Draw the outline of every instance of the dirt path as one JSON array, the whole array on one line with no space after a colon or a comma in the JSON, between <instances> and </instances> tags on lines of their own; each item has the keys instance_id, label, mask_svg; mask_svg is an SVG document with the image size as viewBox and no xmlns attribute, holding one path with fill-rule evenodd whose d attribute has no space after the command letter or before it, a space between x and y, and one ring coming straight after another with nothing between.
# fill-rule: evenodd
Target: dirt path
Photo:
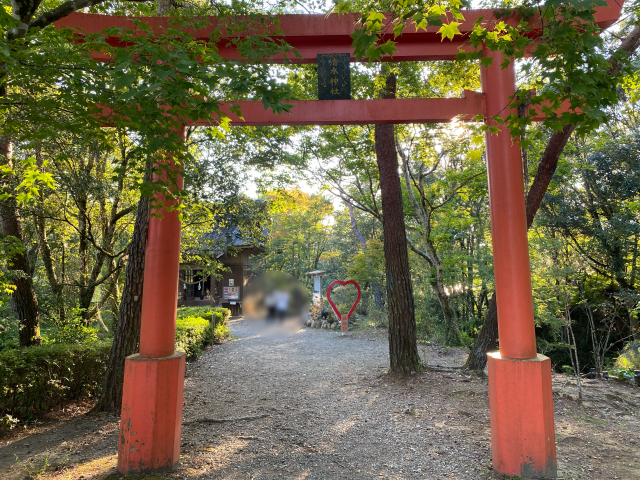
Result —
<instances>
[{"instance_id":1,"label":"dirt path","mask_svg":"<svg viewBox=\"0 0 640 480\"><path fill-rule=\"evenodd\" d=\"M236 339L210 350L187 369L181 463L164 477L198 479L424 479L500 479L491 469L489 416L486 380L449 371L427 371L395 382L383 375L388 363L387 343L382 336L349 334L345 338L332 331L305 329L288 336L258 335L253 323L237 319L230 324ZM559 478L604 479L640 479L640 465L636 463L636 441L640 433L638 414L640 399L637 388L604 381L587 383L585 390L587 401L581 405L571 397L574 389L564 376L554 376L559 468ZM82 416L19 434L0 444L0 479L46 478L59 479L120 478L113 474L116 460L117 418ZM424 352L427 365L460 366L465 352L429 347ZM207 419L223 423L202 422ZM49 466L42 470L46 458Z\"/></svg>"},{"instance_id":2,"label":"dirt path","mask_svg":"<svg viewBox=\"0 0 640 480\"><path fill-rule=\"evenodd\" d=\"M187 379L185 422L205 417L232 418L263 414L271 416L252 421L223 424L193 424L184 429L184 438L191 443L186 447L190 474L208 474L213 478L353 479L360 478L413 478L422 476L477 479L483 470L481 463L488 461L488 430L482 425L480 439L463 440L471 431L457 432L455 440L445 424L451 421L442 403L444 399L426 398L410 378L394 386L381 377L388 364L388 351L385 341L362 337L340 337L338 333L308 329L284 339L253 336L249 322L236 322L231 329L240 340L226 345L205 358ZM434 378L427 381L451 382L456 380Z\"/></svg>"}]
</instances>

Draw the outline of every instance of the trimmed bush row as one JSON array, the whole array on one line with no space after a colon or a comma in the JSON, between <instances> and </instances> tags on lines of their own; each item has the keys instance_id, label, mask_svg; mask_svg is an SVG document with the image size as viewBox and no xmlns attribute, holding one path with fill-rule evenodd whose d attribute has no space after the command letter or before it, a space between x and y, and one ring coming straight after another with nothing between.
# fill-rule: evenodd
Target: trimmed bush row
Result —
<instances>
[{"instance_id":1,"label":"trimmed bush row","mask_svg":"<svg viewBox=\"0 0 640 480\"><path fill-rule=\"evenodd\" d=\"M7 415L29 420L36 412L47 410L66 401L83 395L94 396L99 392L106 368L111 344L110 340L85 344L48 344L21 349L9 350L0 353L0 420Z\"/></svg>"},{"instance_id":2,"label":"trimmed bush row","mask_svg":"<svg viewBox=\"0 0 640 480\"><path fill-rule=\"evenodd\" d=\"M178 318L176 324L176 341L175 346L176 350L182 351L186 353L188 359L196 359L202 352L202 348L213 343L214 338L213 336L214 328L211 321L200 317L191 316L187 317Z\"/></svg>"},{"instance_id":3,"label":"trimmed bush row","mask_svg":"<svg viewBox=\"0 0 640 480\"><path fill-rule=\"evenodd\" d=\"M192 317L212 318L215 316L222 319L219 321L226 324L231 315L231 311L229 309L221 307L215 307L206 306L202 307L182 307L178 309L177 318Z\"/></svg>"},{"instance_id":4,"label":"trimmed bush row","mask_svg":"<svg viewBox=\"0 0 640 480\"><path fill-rule=\"evenodd\" d=\"M221 307L183 307L178 310L177 318L179 323L182 318L196 318L207 319L213 326L213 343L220 343L229 337L230 333L228 327L228 320L232 314L229 309ZM200 355L196 351L207 343L199 347L194 347L195 354ZM190 351L184 350L189 356Z\"/></svg>"},{"instance_id":5,"label":"trimmed bush row","mask_svg":"<svg viewBox=\"0 0 640 480\"><path fill-rule=\"evenodd\" d=\"M92 343L60 344L52 343L21 349L10 349L0 352L0 432L15 421L13 417L21 419L29 419L34 417L36 413L45 411L72 399L82 396L92 397L99 394L107 364L112 341L90 342ZM185 352L190 359L194 359L201 354L204 346L221 341L229 335L227 324L230 312L227 308L194 307L179 309L176 330L176 349Z\"/></svg>"}]
</instances>

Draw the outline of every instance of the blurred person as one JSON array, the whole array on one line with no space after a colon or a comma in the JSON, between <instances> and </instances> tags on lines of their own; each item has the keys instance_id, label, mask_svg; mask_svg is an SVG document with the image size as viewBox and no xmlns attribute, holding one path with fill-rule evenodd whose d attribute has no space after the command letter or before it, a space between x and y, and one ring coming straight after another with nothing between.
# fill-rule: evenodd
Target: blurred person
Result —
<instances>
[{"instance_id":1,"label":"blurred person","mask_svg":"<svg viewBox=\"0 0 640 480\"><path fill-rule=\"evenodd\" d=\"M289 302L290 296L288 291L284 290L279 290L281 291L276 292L276 297L277 299L276 304L276 308L279 320L282 321L285 319L288 312L289 306Z\"/></svg>"},{"instance_id":2,"label":"blurred person","mask_svg":"<svg viewBox=\"0 0 640 480\"><path fill-rule=\"evenodd\" d=\"M257 275L250 280L244 291L244 298L242 308L246 319L257 320L262 320L271 328L285 327L288 319L302 319L308 315L308 292L304 286L288 273L279 271L269 271ZM275 319L279 319L277 327L273 325ZM293 328L293 324L287 326Z\"/></svg>"},{"instance_id":3,"label":"blurred person","mask_svg":"<svg viewBox=\"0 0 640 480\"><path fill-rule=\"evenodd\" d=\"M264 299L264 304L267 309L267 320L274 320L276 316L276 311L278 299L277 296L277 292L271 291L265 294Z\"/></svg>"}]
</instances>

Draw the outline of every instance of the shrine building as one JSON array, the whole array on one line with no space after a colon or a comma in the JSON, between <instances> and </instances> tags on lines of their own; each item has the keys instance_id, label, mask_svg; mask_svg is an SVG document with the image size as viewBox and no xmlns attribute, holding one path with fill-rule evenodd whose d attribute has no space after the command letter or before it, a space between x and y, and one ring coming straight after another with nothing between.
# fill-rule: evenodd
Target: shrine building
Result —
<instances>
[{"instance_id":1,"label":"shrine building","mask_svg":"<svg viewBox=\"0 0 640 480\"><path fill-rule=\"evenodd\" d=\"M264 247L243 236L238 227L219 227L205 235L209 241L214 241L216 245L215 257L222 267L221 277L216 280L213 275L204 273L207 265L200 265L193 263L181 263L180 267L178 287L178 306L221 306L231 310L232 315L238 315L242 313L242 304L244 289L252 275L250 264L250 257L265 252Z\"/></svg>"}]
</instances>

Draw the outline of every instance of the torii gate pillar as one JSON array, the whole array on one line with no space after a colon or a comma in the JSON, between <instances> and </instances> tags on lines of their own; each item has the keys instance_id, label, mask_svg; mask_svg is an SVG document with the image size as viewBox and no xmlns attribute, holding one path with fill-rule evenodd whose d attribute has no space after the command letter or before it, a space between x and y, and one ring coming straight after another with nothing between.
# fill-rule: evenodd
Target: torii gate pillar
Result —
<instances>
[{"instance_id":1,"label":"torii gate pillar","mask_svg":"<svg viewBox=\"0 0 640 480\"><path fill-rule=\"evenodd\" d=\"M170 467L179 460L185 364L185 354L174 350L177 305L181 225L177 211L164 208L160 212L162 217L150 216L145 254L144 283L142 301L141 333L139 354L126 357L118 453L118 471L124 474L155 470ZM177 189L183 189L182 177L178 176ZM183 126L180 132L183 139L185 131Z\"/></svg>"},{"instance_id":2,"label":"torii gate pillar","mask_svg":"<svg viewBox=\"0 0 640 480\"><path fill-rule=\"evenodd\" d=\"M487 132L486 136L490 207L500 351L488 354L489 385L493 468L499 473L530 478L556 478L556 458L550 358L537 354L536 349L526 216L524 196L522 159L519 143L511 138L506 125L501 124L497 135ZM501 66L503 57L501 52L484 53L494 59L491 66L481 69L482 86L486 96L487 115L489 119L497 115L505 118L509 113L510 96L515 94L515 75L513 61L503 70Z\"/></svg>"}]
</instances>

